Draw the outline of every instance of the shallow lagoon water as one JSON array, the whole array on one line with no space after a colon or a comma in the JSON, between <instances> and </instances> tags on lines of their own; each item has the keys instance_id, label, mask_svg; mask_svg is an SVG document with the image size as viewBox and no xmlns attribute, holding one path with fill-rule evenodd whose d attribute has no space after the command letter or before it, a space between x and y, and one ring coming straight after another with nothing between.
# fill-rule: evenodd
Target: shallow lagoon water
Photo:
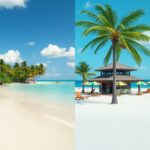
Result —
<instances>
[{"instance_id":1,"label":"shallow lagoon water","mask_svg":"<svg viewBox=\"0 0 150 150\"><path fill-rule=\"evenodd\" d=\"M74 82L72 81L61 81L57 82L53 81L39 81L34 84L19 84L15 83L10 86L7 87L9 91L10 90L16 92L20 92L20 93L32 96L38 100L49 102L57 103L67 105L73 105L74 103Z\"/></svg>"}]
</instances>

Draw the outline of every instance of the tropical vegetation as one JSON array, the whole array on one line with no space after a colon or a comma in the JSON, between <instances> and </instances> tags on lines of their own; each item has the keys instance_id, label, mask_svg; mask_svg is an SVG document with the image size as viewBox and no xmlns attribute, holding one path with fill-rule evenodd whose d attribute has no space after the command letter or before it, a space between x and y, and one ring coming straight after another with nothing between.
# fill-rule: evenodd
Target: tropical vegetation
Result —
<instances>
[{"instance_id":1,"label":"tropical vegetation","mask_svg":"<svg viewBox=\"0 0 150 150\"><path fill-rule=\"evenodd\" d=\"M84 84L84 82L94 75L96 74L90 71L93 69L85 62L80 62L78 66L75 67L75 70L76 74L80 75L82 78L83 83L82 84L82 93L85 93Z\"/></svg>"},{"instance_id":2,"label":"tropical vegetation","mask_svg":"<svg viewBox=\"0 0 150 150\"><path fill-rule=\"evenodd\" d=\"M7 83L15 82L24 83L28 82L28 79L32 78L32 80L36 80L34 79L36 78L44 74L45 74L46 69L45 68L43 64L35 65L33 65L29 66L26 61L24 61L20 63L16 63L13 65L12 65L5 63L3 59L0 59L0 85Z\"/></svg>"},{"instance_id":3,"label":"tropical vegetation","mask_svg":"<svg viewBox=\"0 0 150 150\"><path fill-rule=\"evenodd\" d=\"M150 27L149 25L141 24L134 24L144 15L144 11L139 9L132 12L131 12L124 17L118 21L118 16L116 12L108 5L103 6L99 4L95 6L95 12L93 12L85 10L80 13L89 16L89 20L83 20L76 22L76 25L81 27L84 29L83 34L84 36L88 36L93 33L93 39L86 44L82 51L83 52L89 48L90 47L95 50L94 51L96 55L98 51L103 52L102 49L104 49L105 45L109 45L109 47L108 51L104 60L105 65L108 64L109 60L110 60L111 56L113 56L113 91L112 104L117 104L116 89L116 61L118 61L123 50L124 50L128 51L138 65L140 65L142 61L141 53L146 54L144 55L150 56L150 52L148 48L144 46L143 42L144 43L150 41L150 37L147 33L147 31L150 31Z\"/></svg>"}]
</instances>

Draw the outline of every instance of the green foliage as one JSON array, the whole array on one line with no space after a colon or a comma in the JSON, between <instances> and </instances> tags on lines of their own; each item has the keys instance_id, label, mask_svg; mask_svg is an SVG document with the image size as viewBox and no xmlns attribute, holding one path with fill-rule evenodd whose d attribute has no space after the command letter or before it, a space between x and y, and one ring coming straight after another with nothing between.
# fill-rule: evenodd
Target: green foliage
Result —
<instances>
[{"instance_id":1,"label":"green foliage","mask_svg":"<svg viewBox=\"0 0 150 150\"><path fill-rule=\"evenodd\" d=\"M0 73L0 85L2 85L4 83L11 83L12 81L11 77L10 77L5 73Z\"/></svg>"},{"instance_id":2,"label":"green foliage","mask_svg":"<svg viewBox=\"0 0 150 150\"><path fill-rule=\"evenodd\" d=\"M34 80L35 78L44 74L45 74L46 69L45 68L43 65L44 64L37 65L33 65L29 66L26 61L23 61L20 65L19 63L15 63L14 66L10 66L10 65L5 63L4 60L0 59L0 84L8 83L12 82L16 82L23 83L27 82L28 79L31 78Z\"/></svg>"},{"instance_id":3,"label":"green foliage","mask_svg":"<svg viewBox=\"0 0 150 150\"><path fill-rule=\"evenodd\" d=\"M142 44L142 43L150 41L150 36L146 34L145 33L150 30L150 26L148 25L141 24L135 25L136 21L141 18L144 14L144 10L136 10L128 14L120 20L118 20L118 17L116 12L108 5L103 6L101 5L96 5L95 9L96 13L95 13L88 11L83 11L80 13L89 16L89 20L83 20L76 22L76 25L82 27L83 29L83 36L87 36L91 34L95 35L95 37L90 41L86 44L82 51L83 52L89 48L93 48L95 53L104 48L106 44L110 44L110 47L106 56L104 60L104 62L106 65L109 61L111 57L114 46L115 44L116 57L116 61L118 61L120 56L123 49L127 50L136 62L137 64L141 64L142 60L140 53L142 53L148 56L150 56L150 50Z\"/></svg>"},{"instance_id":4,"label":"green foliage","mask_svg":"<svg viewBox=\"0 0 150 150\"><path fill-rule=\"evenodd\" d=\"M91 73L92 68L90 67L89 66L86 62L80 62L79 66L76 66L75 70L76 74L78 74L82 76L83 82L84 82L88 79L94 75L95 75L95 73Z\"/></svg>"}]
</instances>

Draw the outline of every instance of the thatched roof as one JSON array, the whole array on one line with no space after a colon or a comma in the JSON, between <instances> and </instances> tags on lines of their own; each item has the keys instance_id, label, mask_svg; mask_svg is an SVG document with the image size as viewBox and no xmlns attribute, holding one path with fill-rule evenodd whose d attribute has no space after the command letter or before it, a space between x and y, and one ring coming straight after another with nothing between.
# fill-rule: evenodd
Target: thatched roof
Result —
<instances>
[{"instance_id":1,"label":"thatched roof","mask_svg":"<svg viewBox=\"0 0 150 150\"><path fill-rule=\"evenodd\" d=\"M138 69L131 67L130 67L126 65L122 64L121 64L117 62L116 65L116 70L125 70L134 71ZM102 67L97 68L95 71L101 71L108 70L112 70L113 68L113 64L109 64L109 65Z\"/></svg>"},{"instance_id":2,"label":"thatched roof","mask_svg":"<svg viewBox=\"0 0 150 150\"><path fill-rule=\"evenodd\" d=\"M126 75L116 75L116 81L126 81L133 82L142 81L142 79L132 76ZM109 81L113 81L113 75L109 75L111 76L100 76L92 79L89 81L101 81L99 82L104 81L102 82Z\"/></svg>"}]
</instances>

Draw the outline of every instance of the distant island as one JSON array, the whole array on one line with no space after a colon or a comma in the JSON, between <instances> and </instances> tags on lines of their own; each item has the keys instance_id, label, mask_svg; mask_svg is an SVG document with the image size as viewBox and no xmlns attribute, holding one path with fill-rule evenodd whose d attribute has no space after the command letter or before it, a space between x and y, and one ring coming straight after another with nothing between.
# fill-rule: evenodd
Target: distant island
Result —
<instances>
[{"instance_id":1,"label":"distant island","mask_svg":"<svg viewBox=\"0 0 150 150\"><path fill-rule=\"evenodd\" d=\"M40 76L45 74L46 70L46 69L43 64L35 65L28 65L26 61L24 61L20 63L16 63L13 65L8 64L2 59L0 59L0 85L1 85L14 82L21 83L25 83L34 82L36 77Z\"/></svg>"}]
</instances>

